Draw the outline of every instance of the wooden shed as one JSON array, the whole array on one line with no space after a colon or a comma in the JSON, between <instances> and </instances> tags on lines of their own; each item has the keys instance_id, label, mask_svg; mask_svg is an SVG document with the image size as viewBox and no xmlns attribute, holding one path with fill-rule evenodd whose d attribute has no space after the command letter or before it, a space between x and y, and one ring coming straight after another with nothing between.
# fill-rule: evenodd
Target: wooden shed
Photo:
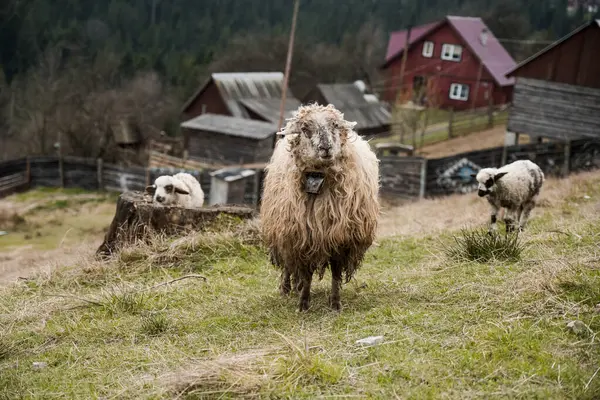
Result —
<instances>
[{"instance_id":1,"label":"wooden shed","mask_svg":"<svg viewBox=\"0 0 600 400\"><path fill-rule=\"evenodd\" d=\"M236 168L225 168L210 173L211 179L211 185L209 197L209 205L224 204L243 204L247 185L249 179L255 176L256 172L250 169Z\"/></svg>"},{"instance_id":2,"label":"wooden shed","mask_svg":"<svg viewBox=\"0 0 600 400\"><path fill-rule=\"evenodd\" d=\"M516 78L512 108L508 120L507 129L510 133L525 134L532 136L568 141L580 138L600 138L600 53L598 45L600 44L600 20L593 20L577 29L521 63L506 75Z\"/></svg>"},{"instance_id":3,"label":"wooden shed","mask_svg":"<svg viewBox=\"0 0 600 400\"><path fill-rule=\"evenodd\" d=\"M270 158L274 147L277 126L271 123L221 115L209 114L203 114L181 124L184 138L184 147L187 151L190 158L207 163L227 165L267 162Z\"/></svg>"}]
</instances>

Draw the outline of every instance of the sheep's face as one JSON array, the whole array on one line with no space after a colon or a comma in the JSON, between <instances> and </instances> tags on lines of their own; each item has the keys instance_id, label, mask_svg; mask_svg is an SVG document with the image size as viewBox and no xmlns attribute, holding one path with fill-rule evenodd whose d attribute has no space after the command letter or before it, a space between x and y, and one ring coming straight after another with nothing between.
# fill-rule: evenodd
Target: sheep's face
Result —
<instances>
[{"instance_id":1,"label":"sheep's face","mask_svg":"<svg viewBox=\"0 0 600 400\"><path fill-rule=\"evenodd\" d=\"M312 105L303 107L299 112L295 121L293 121L288 132L296 135L290 140L296 157L304 165L316 168L326 167L335 163L343 155L343 147L350 131L354 124L344 120L342 114L332 106L323 107L323 106Z\"/></svg>"},{"instance_id":2,"label":"sheep's face","mask_svg":"<svg viewBox=\"0 0 600 400\"><path fill-rule=\"evenodd\" d=\"M492 168L484 168L479 171L476 175L472 175L472 177L475 177L478 182L478 196L483 197L492 193L496 190L496 184L500 178L501 178L508 172L497 172L497 170Z\"/></svg>"},{"instance_id":3,"label":"sheep's face","mask_svg":"<svg viewBox=\"0 0 600 400\"><path fill-rule=\"evenodd\" d=\"M170 176L160 176L155 180L154 184L148 187L147 191L153 195L153 201L165 205L171 205L176 203L179 195L189 195L189 193L181 181Z\"/></svg>"}]
</instances>

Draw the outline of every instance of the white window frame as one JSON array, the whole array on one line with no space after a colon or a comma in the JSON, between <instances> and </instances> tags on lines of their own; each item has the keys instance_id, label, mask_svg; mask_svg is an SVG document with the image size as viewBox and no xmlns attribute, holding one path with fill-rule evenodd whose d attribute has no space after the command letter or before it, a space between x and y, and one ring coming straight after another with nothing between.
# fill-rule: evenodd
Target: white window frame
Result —
<instances>
[{"instance_id":1,"label":"white window frame","mask_svg":"<svg viewBox=\"0 0 600 400\"><path fill-rule=\"evenodd\" d=\"M423 44L422 53L423 57L431 58L433 56L434 50L434 46L435 48L434 42L430 41L425 41Z\"/></svg>"},{"instance_id":2,"label":"white window frame","mask_svg":"<svg viewBox=\"0 0 600 400\"><path fill-rule=\"evenodd\" d=\"M452 83L450 87L449 94L449 98L453 100L466 101L468 100L469 96L469 85L464 84L460 83Z\"/></svg>"},{"instance_id":3,"label":"white window frame","mask_svg":"<svg viewBox=\"0 0 600 400\"><path fill-rule=\"evenodd\" d=\"M442 48L441 57L442 60L460 62L462 58L462 46L453 44L443 44Z\"/></svg>"}]
</instances>

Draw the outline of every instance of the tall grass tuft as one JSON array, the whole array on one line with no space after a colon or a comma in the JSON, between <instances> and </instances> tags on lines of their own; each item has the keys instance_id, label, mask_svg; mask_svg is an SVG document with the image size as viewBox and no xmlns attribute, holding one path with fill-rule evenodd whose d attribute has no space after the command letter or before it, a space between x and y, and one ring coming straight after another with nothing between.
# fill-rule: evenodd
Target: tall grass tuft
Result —
<instances>
[{"instance_id":1,"label":"tall grass tuft","mask_svg":"<svg viewBox=\"0 0 600 400\"><path fill-rule=\"evenodd\" d=\"M454 243L445 247L445 252L448 257L462 261L473 261L482 263L494 260L514 262L519 261L525 246L520 239L518 233L512 233L505 235L491 234L484 228L471 230L467 229L462 229L460 234L453 235Z\"/></svg>"},{"instance_id":2,"label":"tall grass tuft","mask_svg":"<svg viewBox=\"0 0 600 400\"><path fill-rule=\"evenodd\" d=\"M143 333L150 336L156 336L166 332L170 326L170 321L164 313L149 313L142 316L141 328Z\"/></svg>"}]
</instances>

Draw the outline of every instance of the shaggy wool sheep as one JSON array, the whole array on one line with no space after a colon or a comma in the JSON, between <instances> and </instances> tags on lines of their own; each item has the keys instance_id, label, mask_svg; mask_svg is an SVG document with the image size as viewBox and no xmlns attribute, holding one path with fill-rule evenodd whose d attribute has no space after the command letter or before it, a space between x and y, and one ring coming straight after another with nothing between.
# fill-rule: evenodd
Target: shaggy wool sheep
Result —
<instances>
[{"instance_id":1,"label":"shaggy wool sheep","mask_svg":"<svg viewBox=\"0 0 600 400\"><path fill-rule=\"evenodd\" d=\"M189 173L178 173L172 176L166 175L160 176L155 180L154 184L147 187L145 190L153 196L153 202L159 203L165 206L177 206L185 208L201 208L204 202L204 193L197 179Z\"/></svg>"},{"instance_id":2,"label":"shaggy wool sheep","mask_svg":"<svg viewBox=\"0 0 600 400\"><path fill-rule=\"evenodd\" d=\"M490 232L497 230L496 222L498 212L502 207L506 209L504 220L506 225L506 232L514 231L514 224L518 224L518 231L523 230L535 205L545 179L544 174L539 166L528 160L519 160L499 168L485 168L472 175L478 182L478 195L482 197L486 196L492 208L491 215Z\"/></svg>"},{"instance_id":3,"label":"shaggy wool sheep","mask_svg":"<svg viewBox=\"0 0 600 400\"><path fill-rule=\"evenodd\" d=\"M282 269L280 291L285 296L292 289L300 291L299 310L304 311L309 308L311 282L315 271L322 278L326 269L330 267L332 278L330 304L336 311L340 309L340 291L343 273L348 283L362 262L365 253L374 240L380 208L378 196L379 186L379 161L367 142L353 131L355 122L346 121L341 113L332 105L325 106L310 104L299 108L280 133L283 137L277 144L267 167L260 213L263 238L269 249L272 263Z\"/></svg>"}]
</instances>

